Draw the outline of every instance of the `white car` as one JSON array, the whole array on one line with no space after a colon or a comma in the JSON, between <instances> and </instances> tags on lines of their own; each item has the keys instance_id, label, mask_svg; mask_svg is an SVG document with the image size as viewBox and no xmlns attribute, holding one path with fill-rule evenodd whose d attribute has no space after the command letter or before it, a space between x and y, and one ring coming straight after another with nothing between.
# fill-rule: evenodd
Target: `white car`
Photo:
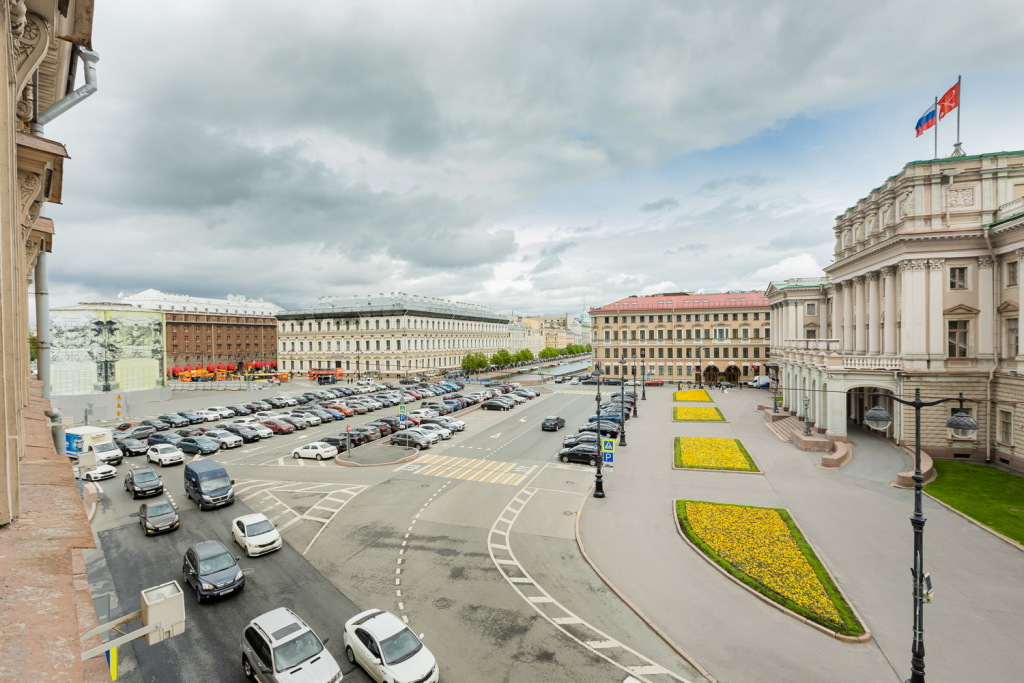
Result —
<instances>
[{"instance_id":1,"label":"white car","mask_svg":"<svg viewBox=\"0 0 1024 683\"><path fill-rule=\"evenodd\" d=\"M321 460L334 457L339 453L336 447L324 442L312 442L312 443L301 446L292 451L292 455L294 459L305 458L313 458L317 460Z\"/></svg>"},{"instance_id":2,"label":"white car","mask_svg":"<svg viewBox=\"0 0 1024 683\"><path fill-rule=\"evenodd\" d=\"M578 377L573 377L569 382L570 385L578 385L579 381Z\"/></svg>"},{"instance_id":3,"label":"white car","mask_svg":"<svg viewBox=\"0 0 1024 683\"><path fill-rule=\"evenodd\" d=\"M507 398L511 400L518 405L518 404L522 404L527 402L528 398L513 392L503 395Z\"/></svg>"},{"instance_id":4,"label":"white car","mask_svg":"<svg viewBox=\"0 0 1024 683\"><path fill-rule=\"evenodd\" d=\"M215 430L207 430L203 435L217 441L223 449L238 447L243 446L243 439L237 435L225 430Z\"/></svg>"},{"instance_id":5,"label":"white car","mask_svg":"<svg viewBox=\"0 0 1024 683\"><path fill-rule=\"evenodd\" d=\"M420 424L415 428L419 430L425 430L436 433L444 440L449 440L452 436L452 430L443 426L438 424L429 423L427 424Z\"/></svg>"},{"instance_id":6,"label":"white car","mask_svg":"<svg viewBox=\"0 0 1024 683\"><path fill-rule=\"evenodd\" d=\"M220 412L216 410L210 409L201 409L196 411L199 415L203 416L206 422L213 422L221 420L222 416Z\"/></svg>"},{"instance_id":7,"label":"white car","mask_svg":"<svg viewBox=\"0 0 1024 683\"><path fill-rule=\"evenodd\" d=\"M216 411L219 413L219 417L226 419L235 417L235 413L230 409L224 406L212 406L207 409L209 411Z\"/></svg>"},{"instance_id":8,"label":"white car","mask_svg":"<svg viewBox=\"0 0 1024 683\"><path fill-rule=\"evenodd\" d=\"M359 400L368 405L373 407L375 410L383 408L383 404L376 400L368 397L364 397Z\"/></svg>"},{"instance_id":9,"label":"white car","mask_svg":"<svg viewBox=\"0 0 1024 683\"><path fill-rule=\"evenodd\" d=\"M273 524L265 515L258 513L253 513L234 519L231 525L232 535L236 543L243 548L248 558L279 550L283 543L282 538Z\"/></svg>"},{"instance_id":10,"label":"white car","mask_svg":"<svg viewBox=\"0 0 1024 683\"><path fill-rule=\"evenodd\" d=\"M98 463L94 469L79 473L79 468L75 468L75 476L77 478L89 481L98 481L114 477L118 474L116 468L108 464Z\"/></svg>"},{"instance_id":11,"label":"white car","mask_svg":"<svg viewBox=\"0 0 1024 683\"><path fill-rule=\"evenodd\" d=\"M299 402L295 398L287 396L280 396L279 398L284 401L286 405L290 407L297 406Z\"/></svg>"},{"instance_id":12,"label":"white car","mask_svg":"<svg viewBox=\"0 0 1024 683\"><path fill-rule=\"evenodd\" d=\"M305 421L308 426L317 426L322 423L322 419L314 413L293 413L288 416L291 417L298 418Z\"/></svg>"},{"instance_id":13,"label":"white car","mask_svg":"<svg viewBox=\"0 0 1024 683\"><path fill-rule=\"evenodd\" d=\"M246 425L257 431L259 435L261 440L269 438L274 436L274 432L268 427L264 425L259 422L254 422Z\"/></svg>"},{"instance_id":14,"label":"white car","mask_svg":"<svg viewBox=\"0 0 1024 683\"><path fill-rule=\"evenodd\" d=\"M162 466L184 462L184 455L181 450L169 444L155 444L148 449L146 454L147 462L156 463Z\"/></svg>"},{"instance_id":15,"label":"white car","mask_svg":"<svg viewBox=\"0 0 1024 683\"><path fill-rule=\"evenodd\" d=\"M464 431L466 426L465 422L459 419L448 416L441 418L443 420L442 425L454 431Z\"/></svg>"},{"instance_id":16,"label":"white car","mask_svg":"<svg viewBox=\"0 0 1024 683\"><path fill-rule=\"evenodd\" d=\"M439 679L439 668L433 655L403 621L393 614L380 610L368 610L353 617L345 623L343 631L343 643L348 661L361 667L371 679L380 683L384 681L416 681L420 683L436 683Z\"/></svg>"},{"instance_id":17,"label":"white car","mask_svg":"<svg viewBox=\"0 0 1024 683\"><path fill-rule=\"evenodd\" d=\"M422 436L432 445L437 443L441 437L439 433L429 430L422 429L419 425L405 430L404 433L411 434L417 434Z\"/></svg>"},{"instance_id":18,"label":"white car","mask_svg":"<svg viewBox=\"0 0 1024 683\"><path fill-rule=\"evenodd\" d=\"M437 417L440 415L437 411L427 408L420 408L407 413L411 416L416 417Z\"/></svg>"}]
</instances>

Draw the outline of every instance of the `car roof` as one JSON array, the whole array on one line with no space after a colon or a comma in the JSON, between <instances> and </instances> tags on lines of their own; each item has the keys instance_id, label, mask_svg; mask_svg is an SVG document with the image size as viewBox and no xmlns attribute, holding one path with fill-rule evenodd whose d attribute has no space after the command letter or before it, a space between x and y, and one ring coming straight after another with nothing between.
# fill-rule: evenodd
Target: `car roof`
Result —
<instances>
[{"instance_id":1,"label":"car roof","mask_svg":"<svg viewBox=\"0 0 1024 683\"><path fill-rule=\"evenodd\" d=\"M264 514L260 513L249 513L251 514L244 515L234 519L233 522L237 522L240 521L247 525L258 521L269 520Z\"/></svg>"},{"instance_id":2,"label":"car roof","mask_svg":"<svg viewBox=\"0 0 1024 683\"><path fill-rule=\"evenodd\" d=\"M192 545L190 549L193 550L198 558L203 559L221 554L228 553L227 549L220 541L214 540L206 540Z\"/></svg>"},{"instance_id":3,"label":"car roof","mask_svg":"<svg viewBox=\"0 0 1024 683\"><path fill-rule=\"evenodd\" d=\"M380 610L369 610L353 617L348 623L354 626L360 626L371 632L379 640L383 640L406 629L406 624L393 614Z\"/></svg>"},{"instance_id":4,"label":"car roof","mask_svg":"<svg viewBox=\"0 0 1024 683\"><path fill-rule=\"evenodd\" d=\"M259 616L252 620L252 623L262 630L271 640L274 645L284 639L307 630L311 630L307 624L291 610L285 607L280 607L276 609Z\"/></svg>"}]
</instances>

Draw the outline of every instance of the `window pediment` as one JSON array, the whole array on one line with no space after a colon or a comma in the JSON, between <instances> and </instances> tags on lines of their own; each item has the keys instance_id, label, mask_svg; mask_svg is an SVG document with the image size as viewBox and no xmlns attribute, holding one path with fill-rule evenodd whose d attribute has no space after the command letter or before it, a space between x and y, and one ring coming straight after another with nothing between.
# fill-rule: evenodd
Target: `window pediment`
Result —
<instances>
[{"instance_id":1,"label":"window pediment","mask_svg":"<svg viewBox=\"0 0 1024 683\"><path fill-rule=\"evenodd\" d=\"M1019 311L1019 306L1017 302L1007 300L1002 303L996 308L999 313L1015 313Z\"/></svg>"},{"instance_id":2,"label":"window pediment","mask_svg":"<svg viewBox=\"0 0 1024 683\"><path fill-rule=\"evenodd\" d=\"M951 315L977 315L981 310L963 304L959 304L943 311L944 315L948 316Z\"/></svg>"}]
</instances>

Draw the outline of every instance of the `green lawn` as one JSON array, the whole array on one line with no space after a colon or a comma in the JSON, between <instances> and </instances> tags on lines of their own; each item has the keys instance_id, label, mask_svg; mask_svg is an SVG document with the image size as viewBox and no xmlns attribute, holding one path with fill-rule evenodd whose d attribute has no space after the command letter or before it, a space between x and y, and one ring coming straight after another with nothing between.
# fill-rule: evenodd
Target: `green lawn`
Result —
<instances>
[{"instance_id":1,"label":"green lawn","mask_svg":"<svg viewBox=\"0 0 1024 683\"><path fill-rule=\"evenodd\" d=\"M924 488L929 494L985 525L1020 543L1024 543L1024 478L1004 471L978 464L937 460L933 462L939 476Z\"/></svg>"}]
</instances>

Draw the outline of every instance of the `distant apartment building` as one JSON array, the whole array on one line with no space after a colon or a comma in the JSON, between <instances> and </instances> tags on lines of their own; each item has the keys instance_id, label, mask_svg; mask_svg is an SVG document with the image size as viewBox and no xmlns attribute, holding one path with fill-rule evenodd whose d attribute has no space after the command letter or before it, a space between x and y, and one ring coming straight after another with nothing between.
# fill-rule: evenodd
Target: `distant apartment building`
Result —
<instances>
[{"instance_id":1,"label":"distant apartment building","mask_svg":"<svg viewBox=\"0 0 1024 683\"><path fill-rule=\"evenodd\" d=\"M757 375L769 358L771 319L767 299L762 291L705 294L673 293L628 297L590 311L595 362L601 363L602 371L613 377L643 372L653 378L669 381L734 382Z\"/></svg>"},{"instance_id":2,"label":"distant apartment building","mask_svg":"<svg viewBox=\"0 0 1024 683\"><path fill-rule=\"evenodd\" d=\"M483 306L395 292L389 296L363 297L341 300L324 297L312 308L277 313L279 370L302 373L318 369L340 369L346 373L396 378L416 374L459 369L466 353L479 352L490 355L501 349L511 350L510 319Z\"/></svg>"},{"instance_id":3,"label":"distant apartment building","mask_svg":"<svg viewBox=\"0 0 1024 683\"><path fill-rule=\"evenodd\" d=\"M957 401L922 410L922 447L932 456L990 461L1024 470L1024 432L1021 428L1024 400L1024 359L1020 346L1020 306L1024 298L1024 152L1016 151L911 162L837 218L835 225L835 261L825 269L828 277L773 282L766 291L773 314L772 357L777 362L784 407L810 420L818 432L845 441L849 423L862 424L865 412L880 402L895 419L888 434L898 442L914 442L914 412L887 397L911 398L919 387L924 401L965 395L964 411L976 419L981 429L974 439L955 438L944 426Z\"/></svg>"}]
</instances>

